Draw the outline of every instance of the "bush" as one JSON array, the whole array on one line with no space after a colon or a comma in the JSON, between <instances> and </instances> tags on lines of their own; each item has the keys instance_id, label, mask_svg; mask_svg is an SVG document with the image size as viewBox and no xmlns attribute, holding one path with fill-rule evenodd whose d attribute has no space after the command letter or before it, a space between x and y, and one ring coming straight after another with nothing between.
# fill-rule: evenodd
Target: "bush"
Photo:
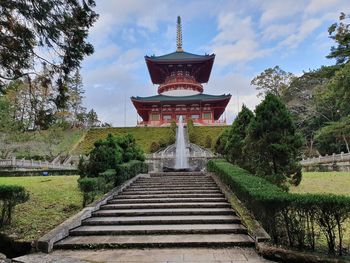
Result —
<instances>
[{"instance_id":1,"label":"bush","mask_svg":"<svg viewBox=\"0 0 350 263\"><path fill-rule=\"evenodd\" d=\"M136 160L132 160L132 161L117 166L116 173L117 175L115 183L116 186L119 185L140 173L147 173L148 171L148 166L146 163Z\"/></svg>"},{"instance_id":2,"label":"bush","mask_svg":"<svg viewBox=\"0 0 350 263\"><path fill-rule=\"evenodd\" d=\"M102 184L100 191L101 189L104 193L109 191L110 190L115 186L116 176L116 170L114 169L109 169L104 172L99 174L99 178L102 178L104 183L103 182L103 186Z\"/></svg>"},{"instance_id":3,"label":"bush","mask_svg":"<svg viewBox=\"0 0 350 263\"><path fill-rule=\"evenodd\" d=\"M284 244L293 247L315 249L316 241L316 236L323 234L327 241L329 254L342 254L342 245L343 231L345 226L344 222L350 219L350 197L327 194L292 194L285 191L261 177L251 175L250 173L236 166L222 160L218 161L208 161L208 170L218 175L235 193L238 197L254 214L271 236L274 242ZM317 233L320 229L321 233Z\"/></svg>"},{"instance_id":4,"label":"bush","mask_svg":"<svg viewBox=\"0 0 350 263\"><path fill-rule=\"evenodd\" d=\"M0 225L1 226L8 224L11 224L12 214L13 214L13 210L17 204L23 203L27 201L29 198L29 194L25 189L24 187L15 185L0 185L0 202L1 206Z\"/></svg>"},{"instance_id":5,"label":"bush","mask_svg":"<svg viewBox=\"0 0 350 263\"><path fill-rule=\"evenodd\" d=\"M150 146L149 152L152 153L154 153L160 149L160 146L158 142L153 141Z\"/></svg>"},{"instance_id":6,"label":"bush","mask_svg":"<svg viewBox=\"0 0 350 263\"><path fill-rule=\"evenodd\" d=\"M84 177L86 178L82 178L78 179L78 183L80 191L83 193L83 207L92 202L93 202L96 196L100 191L101 185L101 179L99 178L94 178Z\"/></svg>"}]
</instances>

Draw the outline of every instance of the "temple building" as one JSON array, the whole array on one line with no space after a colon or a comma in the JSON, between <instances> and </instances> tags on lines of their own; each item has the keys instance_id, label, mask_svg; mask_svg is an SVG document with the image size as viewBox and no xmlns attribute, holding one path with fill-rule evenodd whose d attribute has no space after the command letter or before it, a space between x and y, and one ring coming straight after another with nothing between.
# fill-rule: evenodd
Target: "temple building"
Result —
<instances>
[{"instance_id":1,"label":"temple building","mask_svg":"<svg viewBox=\"0 0 350 263\"><path fill-rule=\"evenodd\" d=\"M172 120L177 121L181 115L185 121L191 117L195 125L225 125L227 120L219 120L225 109L232 95L211 95L203 93L203 84L208 82L216 54L206 55L198 55L186 52L182 49L182 37L181 20L179 16L177 19L177 48L175 52L160 56L145 56L145 59L151 79L154 84L158 84L158 95L147 97L130 97L138 113L141 117L143 121L138 122L138 126L169 126Z\"/></svg>"}]
</instances>

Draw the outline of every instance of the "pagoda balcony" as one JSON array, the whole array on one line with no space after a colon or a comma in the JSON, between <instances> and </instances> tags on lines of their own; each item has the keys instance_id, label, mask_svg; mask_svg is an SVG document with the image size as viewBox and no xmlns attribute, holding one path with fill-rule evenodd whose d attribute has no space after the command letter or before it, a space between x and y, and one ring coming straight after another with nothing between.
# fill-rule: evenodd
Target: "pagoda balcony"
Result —
<instances>
[{"instance_id":1,"label":"pagoda balcony","mask_svg":"<svg viewBox=\"0 0 350 263\"><path fill-rule=\"evenodd\" d=\"M193 121L194 125L201 126L223 126L227 125L226 120L219 120L201 119L194 119ZM151 121L139 121L137 122L137 126L141 127L145 126L152 127L159 127L164 126L162 127L170 126L170 124L175 120L171 119L173 120L169 120ZM177 119L176 122L177 123L178 123Z\"/></svg>"},{"instance_id":2,"label":"pagoda balcony","mask_svg":"<svg viewBox=\"0 0 350 263\"><path fill-rule=\"evenodd\" d=\"M158 93L161 94L168 91L176 90L180 89L185 90L193 90L198 92L201 93L203 92L203 86L199 83L197 82L193 76L187 75L183 75L179 74L181 75L170 76L166 78L165 82L158 87Z\"/></svg>"}]
</instances>

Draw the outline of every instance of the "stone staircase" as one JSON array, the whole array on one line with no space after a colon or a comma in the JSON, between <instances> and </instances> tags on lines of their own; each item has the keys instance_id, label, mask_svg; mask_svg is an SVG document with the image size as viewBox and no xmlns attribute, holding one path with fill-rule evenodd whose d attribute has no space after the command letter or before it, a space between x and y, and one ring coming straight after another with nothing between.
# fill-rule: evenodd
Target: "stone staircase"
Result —
<instances>
[{"instance_id":1,"label":"stone staircase","mask_svg":"<svg viewBox=\"0 0 350 263\"><path fill-rule=\"evenodd\" d=\"M132 248L169 247L182 247L251 246L255 245L253 239L247 234L247 230L241 223L240 219L235 213L221 191L211 177L203 173L156 173L140 177L120 193L112 198L89 218L84 220L80 226L70 231L69 236L55 244L54 248L66 249L81 248Z\"/></svg>"}]
</instances>

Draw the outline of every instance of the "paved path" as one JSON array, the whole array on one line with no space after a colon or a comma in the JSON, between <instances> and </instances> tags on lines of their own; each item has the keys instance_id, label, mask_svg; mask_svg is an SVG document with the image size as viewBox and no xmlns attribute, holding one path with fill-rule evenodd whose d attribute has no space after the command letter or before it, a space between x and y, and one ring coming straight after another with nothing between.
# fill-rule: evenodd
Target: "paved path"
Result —
<instances>
[{"instance_id":1,"label":"paved path","mask_svg":"<svg viewBox=\"0 0 350 263\"><path fill-rule=\"evenodd\" d=\"M26 263L51 263L55 262L68 263L103 262L110 263L114 262L123 263L198 263L254 263L272 262L262 258L251 248L222 248L218 249L196 248L171 248L164 248L160 249L116 249L110 250L106 249L98 250L56 250L50 254L45 254L39 253L17 258L17 262Z\"/></svg>"}]
</instances>

